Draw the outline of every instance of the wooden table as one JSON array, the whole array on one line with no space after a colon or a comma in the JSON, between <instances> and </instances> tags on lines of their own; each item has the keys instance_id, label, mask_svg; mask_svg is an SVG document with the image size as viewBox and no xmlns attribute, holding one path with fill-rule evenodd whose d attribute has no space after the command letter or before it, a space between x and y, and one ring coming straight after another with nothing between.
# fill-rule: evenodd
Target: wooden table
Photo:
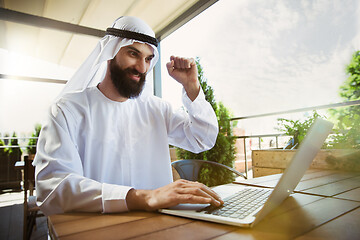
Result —
<instances>
[{"instance_id":1,"label":"wooden table","mask_svg":"<svg viewBox=\"0 0 360 240\"><path fill-rule=\"evenodd\" d=\"M193 239L302 239L359 239L360 235L360 172L343 172L324 170L309 170L302 179L294 193L269 215L253 228L249 229L165 215L159 213L139 212L124 213L120 214L79 213L61 214L48 217L48 221L50 234L53 239L125 239L169 239L173 240L180 239L188 240ZM241 181L234 183L264 187L274 187L281 175L277 174L258 178Z\"/></svg>"}]
</instances>

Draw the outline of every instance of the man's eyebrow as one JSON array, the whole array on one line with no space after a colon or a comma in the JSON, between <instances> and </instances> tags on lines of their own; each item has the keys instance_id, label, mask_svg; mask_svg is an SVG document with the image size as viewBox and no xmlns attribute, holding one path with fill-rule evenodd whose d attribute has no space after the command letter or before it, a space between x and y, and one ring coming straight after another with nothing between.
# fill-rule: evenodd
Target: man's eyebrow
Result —
<instances>
[{"instance_id":1,"label":"man's eyebrow","mask_svg":"<svg viewBox=\"0 0 360 240\"><path fill-rule=\"evenodd\" d=\"M127 46L126 48L130 49L138 53L142 54L142 52L136 48L132 46ZM152 54L147 57L149 57L154 58L155 56L156 55Z\"/></svg>"},{"instance_id":2,"label":"man's eyebrow","mask_svg":"<svg viewBox=\"0 0 360 240\"><path fill-rule=\"evenodd\" d=\"M130 46L125 47L129 49L130 49L139 53L141 53L137 48Z\"/></svg>"}]
</instances>

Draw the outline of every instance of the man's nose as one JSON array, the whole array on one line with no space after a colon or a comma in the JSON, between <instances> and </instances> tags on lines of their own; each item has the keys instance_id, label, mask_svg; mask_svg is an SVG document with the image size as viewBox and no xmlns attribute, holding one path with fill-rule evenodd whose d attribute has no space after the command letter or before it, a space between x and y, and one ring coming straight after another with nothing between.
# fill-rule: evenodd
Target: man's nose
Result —
<instances>
[{"instance_id":1,"label":"man's nose","mask_svg":"<svg viewBox=\"0 0 360 240\"><path fill-rule=\"evenodd\" d=\"M136 68L136 69L138 72L143 74L146 73L147 69L147 65L145 59L140 59L137 61Z\"/></svg>"}]
</instances>

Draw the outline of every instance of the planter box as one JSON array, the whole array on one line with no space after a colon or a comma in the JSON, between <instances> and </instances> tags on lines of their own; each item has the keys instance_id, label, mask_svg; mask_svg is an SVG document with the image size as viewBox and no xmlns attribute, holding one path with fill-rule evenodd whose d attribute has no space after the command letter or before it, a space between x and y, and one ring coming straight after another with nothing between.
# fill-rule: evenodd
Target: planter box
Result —
<instances>
[{"instance_id":1,"label":"planter box","mask_svg":"<svg viewBox=\"0 0 360 240\"><path fill-rule=\"evenodd\" d=\"M322 149L317 155L311 164L310 169L324 169L335 170L356 171L360 171L360 151L355 149ZM253 150L252 153L253 175L255 177L266 176L267 175L283 173L296 151L295 150L270 149L272 150Z\"/></svg>"},{"instance_id":2,"label":"planter box","mask_svg":"<svg viewBox=\"0 0 360 240\"><path fill-rule=\"evenodd\" d=\"M4 152L5 151L0 152L0 191L6 190L8 191L13 190L17 191L21 189L21 182L22 178L21 176L21 172L15 169L15 164L16 162L21 160L21 152L15 150L18 150L15 148L13 153L12 154L8 154Z\"/></svg>"}]
</instances>

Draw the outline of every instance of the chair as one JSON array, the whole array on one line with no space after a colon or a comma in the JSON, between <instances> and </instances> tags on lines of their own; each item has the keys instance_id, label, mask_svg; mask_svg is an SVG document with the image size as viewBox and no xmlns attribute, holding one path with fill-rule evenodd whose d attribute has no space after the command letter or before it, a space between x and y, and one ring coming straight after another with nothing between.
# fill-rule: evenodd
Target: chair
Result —
<instances>
[{"instance_id":1,"label":"chair","mask_svg":"<svg viewBox=\"0 0 360 240\"><path fill-rule=\"evenodd\" d=\"M203 160L191 159L185 159L183 160L179 160L172 162L172 165L179 174L181 179L185 179L191 181L197 181L199 176L200 169L202 168L203 164L209 164L217 167L226 169L230 171L236 175L244 178L247 179L247 177L243 174L232 168L222 164L216 162Z\"/></svg>"},{"instance_id":2,"label":"chair","mask_svg":"<svg viewBox=\"0 0 360 240\"><path fill-rule=\"evenodd\" d=\"M45 216L41 213L39 213L40 209L36 204L36 196L33 195L35 187L35 169L32 163L32 159L29 158L29 156L24 156L24 183L23 181L24 187L24 210L23 233L23 239L26 240L30 239L32 232L33 228L36 227L36 217ZM29 191L29 196L28 194Z\"/></svg>"}]
</instances>

